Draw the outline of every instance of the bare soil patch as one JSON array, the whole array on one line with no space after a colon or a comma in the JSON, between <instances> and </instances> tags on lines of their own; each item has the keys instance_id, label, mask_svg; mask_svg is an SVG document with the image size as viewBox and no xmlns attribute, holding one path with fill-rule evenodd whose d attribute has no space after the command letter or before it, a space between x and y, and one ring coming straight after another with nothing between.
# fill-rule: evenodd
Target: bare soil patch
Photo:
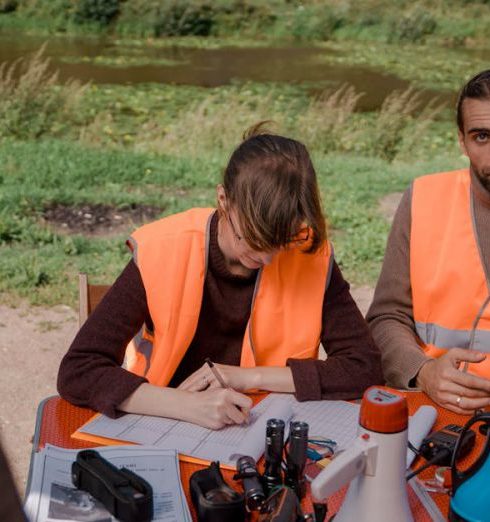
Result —
<instances>
[{"instance_id":1,"label":"bare soil patch","mask_svg":"<svg viewBox=\"0 0 490 522\"><path fill-rule=\"evenodd\" d=\"M91 236L101 236L119 234L130 228L151 221L163 213L161 208L147 205L132 205L127 207L117 208L109 205L101 204L67 205L55 204L45 209L42 219L58 231L69 233L74 233Z\"/></svg>"},{"instance_id":2,"label":"bare soil patch","mask_svg":"<svg viewBox=\"0 0 490 522\"><path fill-rule=\"evenodd\" d=\"M50 308L29 306L26 302L17 307L13 307L0 304L0 364L2 375L0 382L0 393L3 399L0 403L0 439L10 464L19 493L23 496L25 488L32 446L30 442L35 430L36 409L42 399L56 394L56 376L61 359L72 340L78 328L77 315L69 306L59 305Z\"/></svg>"}]
</instances>

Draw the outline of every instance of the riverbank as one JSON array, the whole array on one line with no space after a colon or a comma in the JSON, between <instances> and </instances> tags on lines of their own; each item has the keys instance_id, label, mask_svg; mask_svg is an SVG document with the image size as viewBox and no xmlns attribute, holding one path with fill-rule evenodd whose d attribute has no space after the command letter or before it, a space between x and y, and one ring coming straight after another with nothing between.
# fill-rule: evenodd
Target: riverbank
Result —
<instances>
[{"instance_id":1,"label":"riverbank","mask_svg":"<svg viewBox=\"0 0 490 522\"><path fill-rule=\"evenodd\" d=\"M271 0L266 3L259 0L208 1L204 0L185 0L162 2L147 0L134 0L127 2L120 0L79 0L75 2L63 0L1 0L0 5L0 29L10 28L18 30L48 34L60 33L73 34L112 34L123 36L160 38L180 36L217 37L275 41L318 41L347 40L404 43L426 42L446 46L479 46L488 44L487 24L484 15L488 5L484 0L454 0L443 2L372 0L359 0L355 2L336 0L326 2L310 0L303 1Z\"/></svg>"}]
</instances>

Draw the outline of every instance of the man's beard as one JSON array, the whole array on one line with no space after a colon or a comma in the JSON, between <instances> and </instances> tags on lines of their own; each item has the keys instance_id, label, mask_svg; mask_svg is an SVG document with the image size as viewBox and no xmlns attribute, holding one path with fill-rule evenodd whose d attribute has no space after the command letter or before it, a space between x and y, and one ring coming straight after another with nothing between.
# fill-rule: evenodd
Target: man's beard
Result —
<instances>
[{"instance_id":1,"label":"man's beard","mask_svg":"<svg viewBox=\"0 0 490 522\"><path fill-rule=\"evenodd\" d=\"M482 184L486 189L486 190L490 191L490 169L486 168L487 169L476 169L472 164L472 169L475 174L481 182Z\"/></svg>"}]
</instances>

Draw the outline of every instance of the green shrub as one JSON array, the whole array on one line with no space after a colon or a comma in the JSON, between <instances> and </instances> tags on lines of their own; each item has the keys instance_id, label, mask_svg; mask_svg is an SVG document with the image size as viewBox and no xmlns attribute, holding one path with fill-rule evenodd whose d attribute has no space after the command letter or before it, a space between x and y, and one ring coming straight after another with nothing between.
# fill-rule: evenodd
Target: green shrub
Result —
<instances>
[{"instance_id":1,"label":"green shrub","mask_svg":"<svg viewBox=\"0 0 490 522\"><path fill-rule=\"evenodd\" d=\"M345 22L344 16L339 12L327 6L322 6L321 9L306 9L300 5L296 10L293 17L291 29L291 33L294 38L298 40L327 40L331 38L334 32L342 26Z\"/></svg>"},{"instance_id":2,"label":"green shrub","mask_svg":"<svg viewBox=\"0 0 490 522\"><path fill-rule=\"evenodd\" d=\"M21 0L17 10L20 14L37 21L40 25L45 26L58 31L66 31L73 12L74 0Z\"/></svg>"},{"instance_id":3,"label":"green shrub","mask_svg":"<svg viewBox=\"0 0 490 522\"><path fill-rule=\"evenodd\" d=\"M190 1L186 2L178 1L173 1L166 4L159 12L159 14L154 24L154 30L155 36L209 36L213 27L215 20L215 12L209 4L205 3L197 3Z\"/></svg>"},{"instance_id":4,"label":"green shrub","mask_svg":"<svg viewBox=\"0 0 490 522\"><path fill-rule=\"evenodd\" d=\"M235 0L232 2L227 2L219 8L214 4L215 12L213 28L213 35L225 36L228 35L246 34L247 33L255 35L263 32L272 27L280 16L270 4L260 4L252 3L247 0Z\"/></svg>"},{"instance_id":5,"label":"green shrub","mask_svg":"<svg viewBox=\"0 0 490 522\"><path fill-rule=\"evenodd\" d=\"M410 13L405 14L395 21L392 22L388 40L392 42L409 42L414 43L419 42L423 42L426 36L433 34L437 26L436 20L432 14L419 8Z\"/></svg>"},{"instance_id":6,"label":"green shrub","mask_svg":"<svg viewBox=\"0 0 490 522\"><path fill-rule=\"evenodd\" d=\"M16 10L18 6L18 0L0 0L0 14L3 14L12 12Z\"/></svg>"},{"instance_id":7,"label":"green shrub","mask_svg":"<svg viewBox=\"0 0 490 522\"><path fill-rule=\"evenodd\" d=\"M120 7L119 0L79 0L77 1L73 15L74 22L78 24L91 23L96 23L102 25L107 25L118 15Z\"/></svg>"},{"instance_id":8,"label":"green shrub","mask_svg":"<svg viewBox=\"0 0 490 522\"><path fill-rule=\"evenodd\" d=\"M147 36L185 36L189 35L202 36L217 35L221 36L234 35L239 31L254 34L272 26L279 16L272 6L251 0L216 1L204 0L168 0L164 2L159 0L133 0L121 3L120 12L117 23L117 31L123 34L137 34Z\"/></svg>"}]
</instances>

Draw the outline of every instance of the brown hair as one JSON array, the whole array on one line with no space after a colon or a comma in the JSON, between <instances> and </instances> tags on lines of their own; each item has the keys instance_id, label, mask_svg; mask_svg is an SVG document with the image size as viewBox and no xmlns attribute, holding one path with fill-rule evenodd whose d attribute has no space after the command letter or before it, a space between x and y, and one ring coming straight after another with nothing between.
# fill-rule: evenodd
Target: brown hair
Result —
<instances>
[{"instance_id":1,"label":"brown hair","mask_svg":"<svg viewBox=\"0 0 490 522\"><path fill-rule=\"evenodd\" d=\"M456 118L459 130L463 133L464 131L464 126L463 103L466 98L485 100L490 100L490 70L484 70L476 75L465 84L461 90L457 101Z\"/></svg>"},{"instance_id":2,"label":"brown hair","mask_svg":"<svg viewBox=\"0 0 490 522\"><path fill-rule=\"evenodd\" d=\"M244 239L253 249L267 251L286 246L304 222L312 231L312 238L305 249L307 253L316 252L326 240L326 228L315 171L306 147L298 141L278 135L270 134L264 129L265 122L260 122L248 130L244 135L244 140L234 151L224 172L223 183L228 202L236 209Z\"/></svg>"}]
</instances>

